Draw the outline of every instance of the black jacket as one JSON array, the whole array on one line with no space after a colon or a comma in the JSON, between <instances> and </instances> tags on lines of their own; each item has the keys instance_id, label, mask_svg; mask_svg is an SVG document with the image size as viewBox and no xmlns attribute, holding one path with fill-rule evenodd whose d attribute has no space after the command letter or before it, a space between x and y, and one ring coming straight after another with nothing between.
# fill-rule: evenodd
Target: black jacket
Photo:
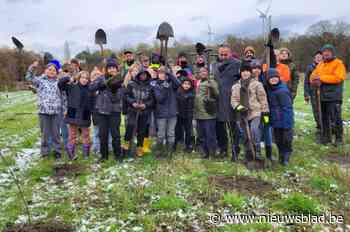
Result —
<instances>
[{"instance_id":1,"label":"black jacket","mask_svg":"<svg viewBox=\"0 0 350 232\"><path fill-rule=\"evenodd\" d=\"M58 83L58 87L63 91L67 92L67 112L65 116L65 122L69 124L73 124L82 127L89 127L91 123L91 113L93 105L93 98L92 94L89 90L88 85L84 86L78 83L73 83L69 84L70 77L65 77L60 79Z\"/></svg>"},{"instance_id":2,"label":"black jacket","mask_svg":"<svg viewBox=\"0 0 350 232\"><path fill-rule=\"evenodd\" d=\"M178 117L185 118L193 118L194 108L195 92L193 88L186 91L180 87L177 92L177 103L178 113Z\"/></svg>"}]
</instances>

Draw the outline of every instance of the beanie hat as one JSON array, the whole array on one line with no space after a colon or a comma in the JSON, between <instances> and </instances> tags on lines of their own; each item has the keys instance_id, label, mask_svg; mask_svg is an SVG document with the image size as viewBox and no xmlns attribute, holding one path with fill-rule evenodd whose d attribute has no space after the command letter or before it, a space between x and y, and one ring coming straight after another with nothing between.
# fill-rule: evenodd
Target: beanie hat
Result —
<instances>
[{"instance_id":1,"label":"beanie hat","mask_svg":"<svg viewBox=\"0 0 350 232\"><path fill-rule=\"evenodd\" d=\"M177 74L175 75L179 75L178 74L183 77L188 77L188 72L186 70L182 69L181 69L175 73Z\"/></svg>"},{"instance_id":2,"label":"beanie hat","mask_svg":"<svg viewBox=\"0 0 350 232\"><path fill-rule=\"evenodd\" d=\"M254 55L255 53L255 49L251 46L247 46L244 50L244 55L249 51L251 51Z\"/></svg>"},{"instance_id":3,"label":"beanie hat","mask_svg":"<svg viewBox=\"0 0 350 232\"><path fill-rule=\"evenodd\" d=\"M240 73L244 72L245 71L250 71L248 72L252 73L252 69L250 63L248 62L242 62L241 66L240 67Z\"/></svg>"},{"instance_id":4,"label":"beanie hat","mask_svg":"<svg viewBox=\"0 0 350 232\"><path fill-rule=\"evenodd\" d=\"M321 48L321 52L324 52L326 50L331 50L333 54L334 55L336 51L335 47L331 44L326 44Z\"/></svg>"},{"instance_id":5,"label":"beanie hat","mask_svg":"<svg viewBox=\"0 0 350 232\"><path fill-rule=\"evenodd\" d=\"M262 71L262 62L258 59L253 59L250 64L252 68L252 69L257 68L261 69Z\"/></svg>"},{"instance_id":6,"label":"beanie hat","mask_svg":"<svg viewBox=\"0 0 350 232\"><path fill-rule=\"evenodd\" d=\"M118 64L116 59L110 58L108 59L107 60L106 65L106 69L108 69L110 67L114 67L118 68Z\"/></svg>"},{"instance_id":7,"label":"beanie hat","mask_svg":"<svg viewBox=\"0 0 350 232\"><path fill-rule=\"evenodd\" d=\"M289 56L290 59L292 57L292 53L291 52L288 48L284 47L283 47L278 50L282 53L283 52L287 52Z\"/></svg>"},{"instance_id":8,"label":"beanie hat","mask_svg":"<svg viewBox=\"0 0 350 232\"><path fill-rule=\"evenodd\" d=\"M46 67L48 68L50 66L54 66L57 72L58 73L61 67L60 62L58 60L54 59L50 61L49 62Z\"/></svg>"},{"instance_id":9,"label":"beanie hat","mask_svg":"<svg viewBox=\"0 0 350 232\"><path fill-rule=\"evenodd\" d=\"M267 73L268 79L275 77L281 78L280 77L280 75L277 69L273 68L269 68Z\"/></svg>"}]
</instances>

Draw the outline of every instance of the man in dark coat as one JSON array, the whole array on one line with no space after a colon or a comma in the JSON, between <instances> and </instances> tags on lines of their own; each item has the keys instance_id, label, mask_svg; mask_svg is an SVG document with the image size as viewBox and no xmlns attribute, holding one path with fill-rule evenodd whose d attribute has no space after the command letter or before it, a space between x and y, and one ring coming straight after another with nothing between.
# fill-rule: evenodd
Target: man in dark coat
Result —
<instances>
[{"instance_id":1,"label":"man in dark coat","mask_svg":"<svg viewBox=\"0 0 350 232\"><path fill-rule=\"evenodd\" d=\"M219 55L219 59L217 63L213 65L214 69L214 76L218 84L219 88L219 97L218 104L217 121L216 128L218 145L220 152L221 157L227 156L228 140L228 136L227 129L228 127L232 143L232 157L238 157L239 149L239 129L236 116L230 104L231 92L232 86L239 80L240 76L239 70L240 66L240 61L232 57L232 52L229 47L224 45L220 47L218 51Z\"/></svg>"}]
</instances>

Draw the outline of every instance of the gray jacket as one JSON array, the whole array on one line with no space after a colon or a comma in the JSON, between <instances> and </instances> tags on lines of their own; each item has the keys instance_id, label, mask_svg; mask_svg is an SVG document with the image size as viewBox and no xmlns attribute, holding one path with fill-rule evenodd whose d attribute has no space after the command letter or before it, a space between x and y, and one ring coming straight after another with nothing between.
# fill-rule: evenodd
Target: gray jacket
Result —
<instances>
[{"instance_id":1,"label":"gray jacket","mask_svg":"<svg viewBox=\"0 0 350 232\"><path fill-rule=\"evenodd\" d=\"M116 78L113 84L113 88L112 89L108 83L110 81L105 79L107 78L103 76L98 78L93 82L89 85L89 91L94 92L98 91L98 96L97 94L95 106L97 112L101 114L109 115L113 113L118 113L122 112L122 101L123 97L122 90L122 85L123 81L121 78L120 80Z\"/></svg>"},{"instance_id":2,"label":"gray jacket","mask_svg":"<svg viewBox=\"0 0 350 232\"><path fill-rule=\"evenodd\" d=\"M239 80L240 76L239 70L240 68L240 61L236 59L231 59L222 63L217 63L213 65L214 71L213 69L215 80L217 81L219 88L218 110L217 115L217 120L223 122L236 121L236 116L231 106L231 94L232 86Z\"/></svg>"}]
</instances>

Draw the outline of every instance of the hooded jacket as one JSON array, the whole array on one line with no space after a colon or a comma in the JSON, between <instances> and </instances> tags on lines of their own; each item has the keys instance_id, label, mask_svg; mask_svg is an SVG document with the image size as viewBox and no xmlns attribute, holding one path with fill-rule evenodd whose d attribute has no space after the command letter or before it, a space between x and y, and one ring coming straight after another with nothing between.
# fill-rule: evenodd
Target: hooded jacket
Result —
<instances>
[{"instance_id":1,"label":"hooded jacket","mask_svg":"<svg viewBox=\"0 0 350 232\"><path fill-rule=\"evenodd\" d=\"M126 90L125 95L126 102L128 106L128 116L134 115L137 111L132 105L134 104L132 103L140 103L145 104L146 108L145 109L140 111L141 114L150 114L154 104L154 97L152 89L152 87L150 84L151 79L151 75L146 71L142 71L138 73L134 79L130 81L128 85ZM140 76L145 73L147 75L147 79L143 81L141 79L140 81Z\"/></svg>"},{"instance_id":2,"label":"hooded jacket","mask_svg":"<svg viewBox=\"0 0 350 232\"><path fill-rule=\"evenodd\" d=\"M321 87L321 101L342 101L343 97L343 82L346 77L346 69L342 61L337 58L332 59L334 60L328 61L322 61L316 68L311 75L310 81L318 77L319 77L322 84Z\"/></svg>"},{"instance_id":3,"label":"hooded jacket","mask_svg":"<svg viewBox=\"0 0 350 232\"><path fill-rule=\"evenodd\" d=\"M181 87L180 86L177 92L177 101L178 113L178 117L185 118L193 118L194 107L195 91L193 87L192 88L186 91Z\"/></svg>"},{"instance_id":4,"label":"hooded jacket","mask_svg":"<svg viewBox=\"0 0 350 232\"><path fill-rule=\"evenodd\" d=\"M167 119L172 118L177 116L177 101L176 97L177 91L181 83L174 75L170 73L166 73L167 78L165 79L167 80L161 80L157 79L153 84L153 90L156 102L155 117L158 118L165 118Z\"/></svg>"}]
</instances>

